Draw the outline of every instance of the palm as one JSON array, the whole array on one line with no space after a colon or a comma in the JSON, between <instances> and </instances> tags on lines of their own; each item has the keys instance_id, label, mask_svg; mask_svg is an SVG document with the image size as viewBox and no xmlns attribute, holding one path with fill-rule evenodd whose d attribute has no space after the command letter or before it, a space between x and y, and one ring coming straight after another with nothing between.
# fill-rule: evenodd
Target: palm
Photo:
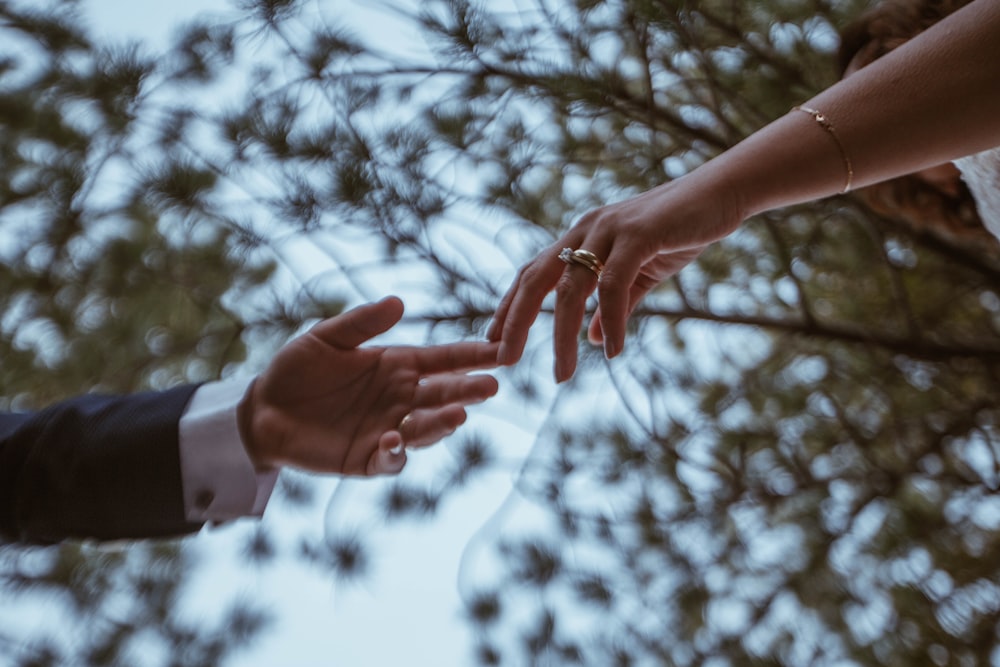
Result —
<instances>
[{"instance_id":1,"label":"palm","mask_svg":"<svg viewBox=\"0 0 1000 667\"><path fill-rule=\"evenodd\" d=\"M377 455L403 442L415 446L430 444L456 429L465 419L464 406L487 398L497 391L495 379L484 375L467 375L468 370L494 365L496 346L483 343L466 343L426 348L404 347L358 347L361 343L391 328L403 314L399 300L386 300L323 322L281 350L253 388L254 416L253 439L261 458L273 464L291 464L308 469L349 474L370 474L384 471ZM408 414L407 433L401 433L400 423Z\"/></svg>"}]
</instances>

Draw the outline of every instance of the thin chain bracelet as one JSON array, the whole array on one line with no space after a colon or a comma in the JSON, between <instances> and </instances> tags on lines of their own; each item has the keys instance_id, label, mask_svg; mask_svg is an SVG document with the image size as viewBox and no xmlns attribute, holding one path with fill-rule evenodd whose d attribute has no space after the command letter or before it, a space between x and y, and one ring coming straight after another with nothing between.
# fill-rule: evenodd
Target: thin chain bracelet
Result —
<instances>
[{"instance_id":1,"label":"thin chain bracelet","mask_svg":"<svg viewBox=\"0 0 1000 667\"><path fill-rule=\"evenodd\" d=\"M854 174L853 165L844 145L834 127L832 123L826 115L815 109L804 106L794 106L793 110L800 111L809 115L832 137L840 152L846 169L846 181L843 193L849 192L852 186Z\"/></svg>"}]
</instances>

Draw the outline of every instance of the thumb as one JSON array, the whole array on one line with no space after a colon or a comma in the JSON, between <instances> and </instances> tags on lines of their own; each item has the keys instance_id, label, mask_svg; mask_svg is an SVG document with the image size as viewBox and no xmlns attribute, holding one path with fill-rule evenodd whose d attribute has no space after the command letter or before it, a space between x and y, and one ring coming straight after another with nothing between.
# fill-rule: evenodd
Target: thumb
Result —
<instances>
[{"instance_id":1,"label":"thumb","mask_svg":"<svg viewBox=\"0 0 1000 667\"><path fill-rule=\"evenodd\" d=\"M362 305L347 312L320 322L311 329L310 333L329 345L342 349L354 349L374 337L391 329L402 317L404 309L402 301L396 297L388 297L378 302Z\"/></svg>"}]
</instances>

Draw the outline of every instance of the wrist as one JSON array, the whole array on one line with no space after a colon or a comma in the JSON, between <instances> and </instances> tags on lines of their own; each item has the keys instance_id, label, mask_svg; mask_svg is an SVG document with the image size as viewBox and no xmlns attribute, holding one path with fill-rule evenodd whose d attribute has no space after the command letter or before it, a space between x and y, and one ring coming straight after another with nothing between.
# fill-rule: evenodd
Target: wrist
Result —
<instances>
[{"instance_id":1,"label":"wrist","mask_svg":"<svg viewBox=\"0 0 1000 667\"><path fill-rule=\"evenodd\" d=\"M844 192L845 184L856 186L857 182L854 163L840 134L833 135L809 113L792 111L747 138L707 165L717 167L718 178L730 190L743 219L774 209L819 199Z\"/></svg>"},{"instance_id":2,"label":"wrist","mask_svg":"<svg viewBox=\"0 0 1000 667\"><path fill-rule=\"evenodd\" d=\"M704 245L725 237L734 231L749 217L757 212L754 207L759 205L757 194L747 180L742 177L739 165L734 165L727 155L722 155L702 165L683 178L686 182L683 189L689 195L688 200L692 208L688 219L698 219L707 221L703 231L706 236L698 239L698 245Z\"/></svg>"},{"instance_id":3,"label":"wrist","mask_svg":"<svg viewBox=\"0 0 1000 667\"><path fill-rule=\"evenodd\" d=\"M237 425L240 438L249 458L258 471L270 469L274 467L262 461L254 431L255 401L255 391L257 381L256 377L246 389L243 397L237 405Z\"/></svg>"}]
</instances>

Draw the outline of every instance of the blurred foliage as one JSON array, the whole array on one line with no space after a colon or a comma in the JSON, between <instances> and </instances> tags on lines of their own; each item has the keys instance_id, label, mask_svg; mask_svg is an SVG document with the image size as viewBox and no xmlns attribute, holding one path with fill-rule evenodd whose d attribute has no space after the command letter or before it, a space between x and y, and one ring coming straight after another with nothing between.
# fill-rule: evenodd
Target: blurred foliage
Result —
<instances>
[{"instance_id":1,"label":"blurred foliage","mask_svg":"<svg viewBox=\"0 0 1000 667\"><path fill-rule=\"evenodd\" d=\"M504 545L507 575L470 596L471 619L480 628L482 664L844 665L995 664L998 640L997 440L998 352L996 247L965 247L879 219L848 197L767 214L715 248L652 299L635 319L634 356L614 371L623 409L591 422L577 405L554 414L548 448L525 470L521 491L551 512L553 532ZM452 2L425 20L455 61L477 63L453 90L474 94L472 109L531 108L532 131L519 134L528 114L471 114L468 126L488 122L495 131L471 142L438 129L445 140L485 161L532 149L524 170L507 170L490 191L492 203L546 227L559 228L588 207L682 174L829 82L833 27L858 10L852 3L618 2L539 7L534 21L515 26L478 5ZM590 185L582 200L565 193L579 175ZM511 26L504 35L479 33L474 26ZM577 380L576 389L585 398L594 375ZM500 133L506 146L485 148Z\"/></svg>"},{"instance_id":2,"label":"blurred foliage","mask_svg":"<svg viewBox=\"0 0 1000 667\"><path fill-rule=\"evenodd\" d=\"M997 246L991 242L964 243L877 215L850 195L759 216L652 296L634 317L631 355L608 367L585 351L585 371L560 396L517 489L550 517L547 530L499 537L496 552L506 568L494 581L464 582L480 664L707 665L988 665L997 661L1000 607L997 404L1000 354ZM424 3L411 14L434 53L429 63L353 51L322 73L331 98L406 104L407 116L394 125L384 115L364 140L375 166L362 172L404 195L419 192L486 212L461 224L491 237L515 265L588 209L682 175L832 82L836 29L861 10L862 2L643 2L525 2L513 6L451 0ZM398 486L386 501L401 514L429 505L416 491ZM538 395L545 373L516 370L527 400ZM374 215L383 188L360 189L352 200ZM419 149L394 173L397 135ZM477 297L462 304L472 323L488 316L490 299L484 309ZM419 208L413 198L412 212L433 230L437 210ZM443 301L441 319L455 315L453 301ZM474 294L474 272L457 293ZM455 174L475 173L474 184Z\"/></svg>"},{"instance_id":3,"label":"blurred foliage","mask_svg":"<svg viewBox=\"0 0 1000 667\"><path fill-rule=\"evenodd\" d=\"M427 304L407 317L428 336L478 335L511 271L588 209L681 176L832 82L836 27L861 11L862 0L638 0L495 3L436 0L396 8L427 44L420 54L396 54L348 32L313 4L295 0L242 0L234 18L192 23L164 54L94 43L81 26L81 5L62 1L39 9L0 1L0 118L3 398L20 408L91 389L122 391L218 376L245 357L244 343L276 341L308 318L337 311L345 289L373 298L375 278L408 281ZM463 583L478 663L488 665L988 665L998 651L998 467L1000 273L995 246L963 244L877 216L851 195L761 215L653 294L635 315L627 354L609 366L587 349L576 381L560 389L544 431L517 479L517 491L549 519L544 531L499 535L493 554L504 564L495 578ZM36 589L56 577L72 609L101 610L110 598L102 582L145 590L128 572L160 572L161 547L134 549L120 559L71 545L36 560ZM482 474L505 465L489 438L468 435L452 444L454 466L424 485L403 478L386 491L380 509L388 518L428 518ZM247 537L243 556L256 566L292 556L342 578L369 575L373 559L363 534L305 537L288 549L262 528ZM189 653L170 654L163 664L207 664L263 625L260 613L238 606L221 649L213 629L195 629ZM155 608L180 588L138 599L129 633L150 632L186 647ZM538 348L508 378L531 404L547 393L546 351ZM81 644L90 664L127 664L121 626ZM307 240L332 268L317 278L288 247ZM197 563L175 545L165 564L178 588ZM44 637L18 664L60 664ZM294 476L282 480L286 500L312 503L307 483ZM290 296L275 289L276 277L291 276L303 289ZM5 586L20 587L18 566L5 569Z\"/></svg>"},{"instance_id":4,"label":"blurred foliage","mask_svg":"<svg viewBox=\"0 0 1000 667\"><path fill-rule=\"evenodd\" d=\"M198 559L168 543L148 543L118 549L81 544L67 544L57 548L1 549L0 554L4 595L8 605L21 605L29 618L37 614L48 620L29 637L10 634L10 627L0 631L0 652L6 664L30 666L57 665L128 665L157 664L177 666L221 664L226 657L243 648L273 620L267 612L239 602L204 613L185 613L184 596L190 594L186 584ZM52 598L60 600L58 623L53 623Z\"/></svg>"},{"instance_id":5,"label":"blurred foliage","mask_svg":"<svg viewBox=\"0 0 1000 667\"><path fill-rule=\"evenodd\" d=\"M86 390L125 391L217 377L227 364L243 359L242 333L257 324L223 306L222 296L243 294L265 283L273 268L268 261L249 261L236 243L234 231L214 211L212 196L218 176L168 143L149 136L154 117L170 128L183 121L182 114L157 107L148 90L159 76L155 61L135 47L111 47L92 42L81 27L81 8L66 2L41 10L2 4L0 10L4 38L2 78L0 82L0 164L4 165L0 196L2 322L0 340L4 362L0 376L4 404L23 409Z\"/></svg>"},{"instance_id":6,"label":"blurred foliage","mask_svg":"<svg viewBox=\"0 0 1000 667\"><path fill-rule=\"evenodd\" d=\"M207 52L193 36L185 36L173 56L162 61L138 47L94 42L86 29L85 6L74 2L0 3L0 357L0 406L21 411L87 391L124 392L216 378L246 357L245 337L265 336L276 341L326 305L276 300L268 294L276 262L218 209L221 175L184 150L183 133L194 109L162 103L157 95L179 101L177 91L195 77L195 54L205 55L205 67L197 72L202 83L220 74L221 55ZM252 603L220 600L208 616L194 619L180 604L199 557L179 544L162 543L107 550L77 543L45 548L0 545L0 589L9 606L24 609L25 624L0 629L0 661L5 665L218 665L266 628L268 617ZM40 625L30 623L34 614L49 619Z\"/></svg>"}]
</instances>

